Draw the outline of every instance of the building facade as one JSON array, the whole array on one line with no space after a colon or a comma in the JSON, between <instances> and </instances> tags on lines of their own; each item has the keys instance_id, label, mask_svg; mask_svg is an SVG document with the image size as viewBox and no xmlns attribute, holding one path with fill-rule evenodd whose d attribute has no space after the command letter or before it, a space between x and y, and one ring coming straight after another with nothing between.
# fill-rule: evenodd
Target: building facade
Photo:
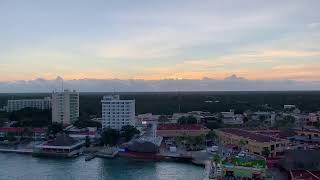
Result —
<instances>
[{"instance_id":1,"label":"building facade","mask_svg":"<svg viewBox=\"0 0 320 180\"><path fill-rule=\"evenodd\" d=\"M6 108L6 111L9 112L18 111L25 108L34 108L42 110L49 109L51 108L51 101L50 97L46 97L43 99L28 99L12 100L8 100Z\"/></svg>"},{"instance_id":2,"label":"building facade","mask_svg":"<svg viewBox=\"0 0 320 180\"><path fill-rule=\"evenodd\" d=\"M235 114L233 110L230 110L230 112L221 112L222 118L223 123L229 125L239 125L243 124L243 115L241 114Z\"/></svg>"},{"instance_id":3,"label":"building facade","mask_svg":"<svg viewBox=\"0 0 320 180\"><path fill-rule=\"evenodd\" d=\"M105 128L110 128L120 130L123 126L130 125L134 126L135 124L135 100L121 100L119 95L111 95L107 96L104 96L102 100L101 99L102 107L102 127Z\"/></svg>"},{"instance_id":4,"label":"building facade","mask_svg":"<svg viewBox=\"0 0 320 180\"><path fill-rule=\"evenodd\" d=\"M230 128L226 128L224 129L220 129L214 130L218 137L220 142L224 145L233 144L243 148L245 150L251 153L259 155L265 155L264 151L268 151L268 156L271 157L282 156L287 147L289 142L288 140L284 139L277 138L256 133L241 129Z\"/></svg>"},{"instance_id":5,"label":"building facade","mask_svg":"<svg viewBox=\"0 0 320 180\"><path fill-rule=\"evenodd\" d=\"M75 91L70 92L72 91L65 90L64 92L54 92L52 95L52 122L61 123L65 125L70 124L78 120L79 114L79 93Z\"/></svg>"}]
</instances>

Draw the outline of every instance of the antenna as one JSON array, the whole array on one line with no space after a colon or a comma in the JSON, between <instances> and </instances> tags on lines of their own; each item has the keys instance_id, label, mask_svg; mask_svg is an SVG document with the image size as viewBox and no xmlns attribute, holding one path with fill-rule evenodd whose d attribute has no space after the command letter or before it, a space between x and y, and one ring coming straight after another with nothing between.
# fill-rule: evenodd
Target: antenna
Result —
<instances>
[{"instance_id":1,"label":"antenna","mask_svg":"<svg viewBox=\"0 0 320 180\"><path fill-rule=\"evenodd\" d=\"M64 92L64 80L65 79L61 78L61 92Z\"/></svg>"}]
</instances>

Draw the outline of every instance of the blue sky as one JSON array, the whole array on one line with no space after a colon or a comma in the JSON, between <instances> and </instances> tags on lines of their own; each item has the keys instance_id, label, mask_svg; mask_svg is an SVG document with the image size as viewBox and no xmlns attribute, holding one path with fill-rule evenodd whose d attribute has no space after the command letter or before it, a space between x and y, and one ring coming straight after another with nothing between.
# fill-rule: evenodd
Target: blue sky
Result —
<instances>
[{"instance_id":1,"label":"blue sky","mask_svg":"<svg viewBox=\"0 0 320 180\"><path fill-rule=\"evenodd\" d=\"M305 81L320 80L320 1L316 0L303 1L299 0L267 1L234 1L230 0L222 1L209 0L197 1L176 0L166 1L139 0L135 1L105 1L94 0L90 1L72 0L67 1L31 0L26 1L10 0L0 0L0 81L30 80L38 78L53 79L59 75L67 79L82 79L86 78L103 79L165 79L169 78L186 79L201 79L205 77L220 79L233 74L253 80L270 80L289 79Z\"/></svg>"}]
</instances>

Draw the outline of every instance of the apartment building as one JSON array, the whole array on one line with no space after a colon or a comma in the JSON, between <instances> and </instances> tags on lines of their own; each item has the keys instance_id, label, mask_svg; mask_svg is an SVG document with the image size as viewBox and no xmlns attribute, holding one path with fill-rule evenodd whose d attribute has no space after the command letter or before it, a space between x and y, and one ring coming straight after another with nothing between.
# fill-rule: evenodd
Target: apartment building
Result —
<instances>
[{"instance_id":1,"label":"apartment building","mask_svg":"<svg viewBox=\"0 0 320 180\"><path fill-rule=\"evenodd\" d=\"M110 128L120 130L123 126L130 125L135 125L135 100L121 100L119 95L107 95L109 96L104 96L102 100L101 99L102 107L102 127L105 128Z\"/></svg>"},{"instance_id":2,"label":"apartment building","mask_svg":"<svg viewBox=\"0 0 320 180\"><path fill-rule=\"evenodd\" d=\"M18 111L25 108L34 108L42 110L49 109L51 108L51 99L50 97L46 97L42 99L26 99L12 100L8 100L7 103L6 110L7 112L11 112Z\"/></svg>"},{"instance_id":3,"label":"apartment building","mask_svg":"<svg viewBox=\"0 0 320 180\"><path fill-rule=\"evenodd\" d=\"M79 93L75 91L72 91L66 90L63 92L54 92L52 95L52 122L61 123L65 125L71 124L76 121L78 120L79 114Z\"/></svg>"}]
</instances>

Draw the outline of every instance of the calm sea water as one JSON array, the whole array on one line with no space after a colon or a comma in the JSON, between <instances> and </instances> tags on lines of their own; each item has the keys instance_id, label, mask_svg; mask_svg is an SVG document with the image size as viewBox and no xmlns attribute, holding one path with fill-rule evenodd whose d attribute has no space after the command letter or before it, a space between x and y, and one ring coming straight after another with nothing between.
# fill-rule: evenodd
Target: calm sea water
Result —
<instances>
[{"instance_id":1,"label":"calm sea water","mask_svg":"<svg viewBox=\"0 0 320 180\"><path fill-rule=\"evenodd\" d=\"M59 159L37 158L28 155L10 154L6 154L0 153L0 180L200 180L203 173L203 168L188 164L169 162L163 162L143 161L119 158L111 160L96 158L88 162L85 162L84 157L80 157L73 159Z\"/></svg>"}]
</instances>

